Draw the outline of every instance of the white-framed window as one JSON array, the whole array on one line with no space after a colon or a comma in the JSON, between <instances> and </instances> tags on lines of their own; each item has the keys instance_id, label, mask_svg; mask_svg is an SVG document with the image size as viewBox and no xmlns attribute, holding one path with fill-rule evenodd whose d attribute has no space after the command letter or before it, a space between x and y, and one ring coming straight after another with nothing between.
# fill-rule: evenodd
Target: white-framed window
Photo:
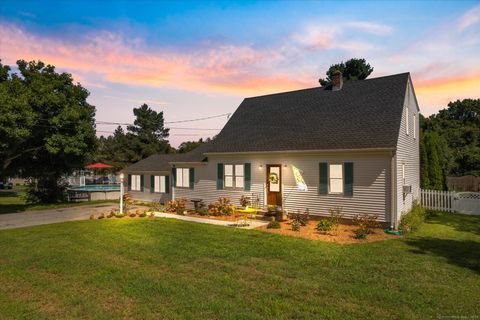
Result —
<instances>
[{"instance_id":1,"label":"white-framed window","mask_svg":"<svg viewBox=\"0 0 480 320\"><path fill-rule=\"evenodd\" d=\"M157 193L165 193L166 191L166 181L165 176L154 176L154 192Z\"/></svg>"},{"instance_id":2,"label":"white-framed window","mask_svg":"<svg viewBox=\"0 0 480 320\"><path fill-rule=\"evenodd\" d=\"M409 135L409 110L407 106L405 109L405 122L406 134Z\"/></svg>"},{"instance_id":3,"label":"white-framed window","mask_svg":"<svg viewBox=\"0 0 480 320\"><path fill-rule=\"evenodd\" d=\"M134 191L141 191L141 175L131 175L131 190Z\"/></svg>"},{"instance_id":4,"label":"white-framed window","mask_svg":"<svg viewBox=\"0 0 480 320\"><path fill-rule=\"evenodd\" d=\"M226 188L244 188L244 165L242 164L225 164L224 167L224 183Z\"/></svg>"},{"instance_id":5,"label":"white-framed window","mask_svg":"<svg viewBox=\"0 0 480 320\"><path fill-rule=\"evenodd\" d=\"M183 187L187 188L189 187L189 183L190 169L188 168L176 168L176 187Z\"/></svg>"},{"instance_id":6,"label":"white-framed window","mask_svg":"<svg viewBox=\"0 0 480 320\"><path fill-rule=\"evenodd\" d=\"M413 134L413 138L416 139L416 114L413 114L413 129L412 127Z\"/></svg>"},{"instance_id":7,"label":"white-framed window","mask_svg":"<svg viewBox=\"0 0 480 320\"><path fill-rule=\"evenodd\" d=\"M344 187L343 178L343 164L329 164L329 193L332 194L343 194L343 185Z\"/></svg>"}]
</instances>

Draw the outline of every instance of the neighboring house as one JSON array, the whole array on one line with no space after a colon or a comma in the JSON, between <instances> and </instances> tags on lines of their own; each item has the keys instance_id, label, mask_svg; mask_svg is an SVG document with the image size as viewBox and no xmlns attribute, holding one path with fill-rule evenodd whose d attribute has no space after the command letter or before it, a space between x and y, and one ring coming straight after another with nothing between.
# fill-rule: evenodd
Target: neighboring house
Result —
<instances>
[{"instance_id":1,"label":"neighboring house","mask_svg":"<svg viewBox=\"0 0 480 320\"><path fill-rule=\"evenodd\" d=\"M381 222L387 222L397 228L401 214L409 211L414 201L420 197L419 152L419 109L409 73L395 75L343 83L340 76L335 79L333 86L327 88L321 87L249 98L245 99L213 142L203 145L189 153L161 158L150 157L125 169L124 173L167 174L166 167L170 169L170 192L166 198L202 199L207 204L223 196L230 197L237 205L242 194L258 200L261 205L277 205L288 211L303 211L308 208L311 215L328 215L328 210L333 207L343 207L344 218L352 218L357 214L377 214ZM309 191L300 191L297 187L293 172L293 166L299 169ZM135 165L140 165L142 171L131 171Z\"/></svg>"}]
</instances>

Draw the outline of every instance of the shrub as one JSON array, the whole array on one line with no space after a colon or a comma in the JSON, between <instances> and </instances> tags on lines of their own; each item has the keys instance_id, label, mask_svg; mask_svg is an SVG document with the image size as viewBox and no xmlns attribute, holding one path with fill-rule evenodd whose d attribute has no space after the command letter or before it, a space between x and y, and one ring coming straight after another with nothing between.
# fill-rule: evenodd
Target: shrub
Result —
<instances>
[{"instance_id":1,"label":"shrub","mask_svg":"<svg viewBox=\"0 0 480 320\"><path fill-rule=\"evenodd\" d=\"M196 211L199 215L204 216L208 215L209 211L208 213L208 208L204 207L199 207Z\"/></svg>"},{"instance_id":2,"label":"shrub","mask_svg":"<svg viewBox=\"0 0 480 320\"><path fill-rule=\"evenodd\" d=\"M115 209L111 209L110 213L107 215L107 218L111 218L115 216L116 215L116 211Z\"/></svg>"},{"instance_id":3,"label":"shrub","mask_svg":"<svg viewBox=\"0 0 480 320\"><path fill-rule=\"evenodd\" d=\"M365 239L367 238L367 234L368 234L366 230L364 229L359 228L359 229L354 230L354 238L357 239Z\"/></svg>"},{"instance_id":4,"label":"shrub","mask_svg":"<svg viewBox=\"0 0 480 320\"><path fill-rule=\"evenodd\" d=\"M230 199L231 198L226 197L222 197L218 199L218 201L208 206L208 212L211 214L216 216L221 215L232 215L235 211L235 206L231 204Z\"/></svg>"},{"instance_id":5,"label":"shrub","mask_svg":"<svg viewBox=\"0 0 480 320\"><path fill-rule=\"evenodd\" d=\"M94 220L95 219L95 215L93 214L91 215L90 216L90 220Z\"/></svg>"},{"instance_id":6,"label":"shrub","mask_svg":"<svg viewBox=\"0 0 480 320\"><path fill-rule=\"evenodd\" d=\"M106 214L104 213L103 213L99 215L98 219L102 219L106 218Z\"/></svg>"},{"instance_id":7,"label":"shrub","mask_svg":"<svg viewBox=\"0 0 480 320\"><path fill-rule=\"evenodd\" d=\"M331 218L329 218L332 223L332 230L334 230L336 232L339 226L342 221L343 217L343 208L341 207L334 207L329 209L330 217Z\"/></svg>"},{"instance_id":8,"label":"shrub","mask_svg":"<svg viewBox=\"0 0 480 320\"><path fill-rule=\"evenodd\" d=\"M333 224L332 220L328 219L321 219L318 223L316 227L316 230L322 233L327 233L327 232L332 230L334 224Z\"/></svg>"},{"instance_id":9,"label":"shrub","mask_svg":"<svg viewBox=\"0 0 480 320\"><path fill-rule=\"evenodd\" d=\"M159 202L151 202L150 205L150 211L162 212L166 211L166 207L162 204Z\"/></svg>"},{"instance_id":10,"label":"shrub","mask_svg":"<svg viewBox=\"0 0 480 320\"><path fill-rule=\"evenodd\" d=\"M119 212L115 214L115 217L118 218L122 218L126 215L123 213Z\"/></svg>"},{"instance_id":11,"label":"shrub","mask_svg":"<svg viewBox=\"0 0 480 320\"><path fill-rule=\"evenodd\" d=\"M280 229L281 227L280 223L277 221L274 220L268 223L270 224L267 225L267 229Z\"/></svg>"},{"instance_id":12,"label":"shrub","mask_svg":"<svg viewBox=\"0 0 480 320\"><path fill-rule=\"evenodd\" d=\"M310 217L309 216L309 209L307 208L304 213L301 213L298 209L296 213L290 213L288 217L294 221L297 221L300 225L301 226L306 226Z\"/></svg>"},{"instance_id":13,"label":"shrub","mask_svg":"<svg viewBox=\"0 0 480 320\"><path fill-rule=\"evenodd\" d=\"M139 217L146 217L147 215L146 211L145 211L141 213L140 212Z\"/></svg>"},{"instance_id":14,"label":"shrub","mask_svg":"<svg viewBox=\"0 0 480 320\"><path fill-rule=\"evenodd\" d=\"M426 210L417 203L414 203L410 212L407 213L402 216L399 227L400 231L405 234L416 231L425 220L426 214Z\"/></svg>"},{"instance_id":15,"label":"shrub","mask_svg":"<svg viewBox=\"0 0 480 320\"><path fill-rule=\"evenodd\" d=\"M185 211L186 207L187 199L185 198L178 198L174 200L171 200L167 203L166 208L165 208L167 212L181 214Z\"/></svg>"},{"instance_id":16,"label":"shrub","mask_svg":"<svg viewBox=\"0 0 480 320\"><path fill-rule=\"evenodd\" d=\"M360 230L361 229L364 230L367 234L371 234L374 228L377 228L381 226L377 220L379 215L373 214L363 214L361 215L356 215L354 218L354 224L358 226Z\"/></svg>"},{"instance_id":17,"label":"shrub","mask_svg":"<svg viewBox=\"0 0 480 320\"><path fill-rule=\"evenodd\" d=\"M131 217L132 217L132 218L137 216L136 212L132 212L128 215Z\"/></svg>"},{"instance_id":18,"label":"shrub","mask_svg":"<svg viewBox=\"0 0 480 320\"><path fill-rule=\"evenodd\" d=\"M300 231L301 225L300 221L298 220L293 220L292 223L292 230L295 231Z\"/></svg>"},{"instance_id":19,"label":"shrub","mask_svg":"<svg viewBox=\"0 0 480 320\"><path fill-rule=\"evenodd\" d=\"M123 196L123 208L124 212L128 212L128 210L133 203L133 200L130 194L129 193L125 193Z\"/></svg>"}]
</instances>

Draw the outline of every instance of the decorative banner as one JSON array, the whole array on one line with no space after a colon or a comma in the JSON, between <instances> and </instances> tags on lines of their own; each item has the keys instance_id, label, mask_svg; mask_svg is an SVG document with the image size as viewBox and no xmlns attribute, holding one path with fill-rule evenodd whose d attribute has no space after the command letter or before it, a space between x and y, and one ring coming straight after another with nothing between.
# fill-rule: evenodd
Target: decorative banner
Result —
<instances>
[{"instance_id":1,"label":"decorative banner","mask_svg":"<svg viewBox=\"0 0 480 320\"><path fill-rule=\"evenodd\" d=\"M292 164L292 169L295 180L297 185L297 189L300 191L308 191L308 188L301 174L301 172L298 168L293 165Z\"/></svg>"}]
</instances>

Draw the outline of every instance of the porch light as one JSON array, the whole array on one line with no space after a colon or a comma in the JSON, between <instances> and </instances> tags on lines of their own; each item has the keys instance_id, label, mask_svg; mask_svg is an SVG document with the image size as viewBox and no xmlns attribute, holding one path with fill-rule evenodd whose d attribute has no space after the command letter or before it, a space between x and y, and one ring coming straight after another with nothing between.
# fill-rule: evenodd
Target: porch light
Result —
<instances>
[{"instance_id":1,"label":"porch light","mask_svg":"<svg viewBox=\"0 0 480 320\"><path fill-rule=\"evenodd\" d=\"M263 165L261 163L259 166L259 169L263 169Z\"/></svg>"}]
</instances>

